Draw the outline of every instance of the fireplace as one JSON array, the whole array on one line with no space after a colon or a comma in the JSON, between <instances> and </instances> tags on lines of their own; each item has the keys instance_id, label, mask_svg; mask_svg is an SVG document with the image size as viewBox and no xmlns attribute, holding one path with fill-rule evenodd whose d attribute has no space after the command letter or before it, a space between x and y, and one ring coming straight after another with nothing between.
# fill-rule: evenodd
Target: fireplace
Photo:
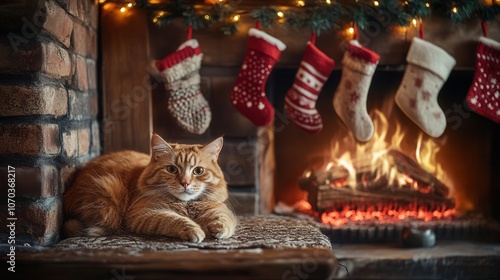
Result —
<instances>
[{"instance_id":1,"label":"fireplace","mask_svg":"<svg viewBox=\"0 0 500 280\"><path fill-rule=\"evenodd\" d=\"M342 73L335 70L318 101L318 109L324 117L324 132L312 138L292 126L285 126L283 130L275 133L276 145L276 183L277 211L287 213L291 210L283 205L295 207L293 212L307 215L320 223L323 230L337 242L378 242L399 240L405 227L432 228L439 239L463 239L491 236L487 226L492 217L498 218L497 199L498 181L495 177L495 161L500 151L493 146L498 139L500 128L495 124L471 112L463 102L473 76L473 70L454 70L439 95L439 102L447 117L447 129L443 136L436 139L428 136L404 115L394 102L394 96L404 72L395 67L378 71L374 76L368 98L368 110L375 124L375 133L373 139L365 143L356 142L351 133L335 113L332 106L332 98ZM293 80L294 71L282 70L275 75L283 86L275 91L283 97Z\"/></svg>"}]
</instances>

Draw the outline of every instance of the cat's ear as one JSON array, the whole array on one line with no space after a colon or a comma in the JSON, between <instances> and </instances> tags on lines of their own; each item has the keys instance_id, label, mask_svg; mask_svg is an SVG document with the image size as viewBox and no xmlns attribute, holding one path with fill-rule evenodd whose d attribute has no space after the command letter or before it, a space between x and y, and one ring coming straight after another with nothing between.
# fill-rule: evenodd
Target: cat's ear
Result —
<instances>
[{"instance_id":1,"label":"cat's ear","mask_svg":"<svg viewBox=\"0 0 500 280\"><path fill-rule=\"evenodd\" d=\"M221 137L218 138L208 144L207 144L200 150L204 153L211 159L214 161L217 161L218 157L223 145L223 138Z\"/></svg>"},{"instance_id":2,"label":"cat's ear","mask_svg":"<svg viewBox=\"0 0 500 280\"><path fill-rule=\"evenodd\" d=\"M172 153L173 149L169 144L158 135L155 132L152 136L151 141L151 148L152 158L156 160L157 159L162 156L164 156Z\"/></svg>"}]
</instances>

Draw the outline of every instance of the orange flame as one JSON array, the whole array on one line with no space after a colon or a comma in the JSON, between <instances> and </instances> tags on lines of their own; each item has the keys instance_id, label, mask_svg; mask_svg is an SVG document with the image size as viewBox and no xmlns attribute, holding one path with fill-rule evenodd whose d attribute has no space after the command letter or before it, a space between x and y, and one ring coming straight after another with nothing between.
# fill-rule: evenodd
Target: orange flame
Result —
<instances>
[{"instance_id":1,"label":"orange flame","mask_svg":"<svg viewBox=\"0 0 500 280\"><path fill-rule=\"evenodd\" d=\"M342 186L356 186L356 183L363 183L356 180L356 175L360 169L375 174L375 178L370 178L371 181L375 181L383 176L387 176L390 185L402 187L403 186L412 186L416 189L417 183L404 174L397 172L396 167L389 159L386 155L391 150L401 150L401 144L406 136L398 122L392 135L388 135L389 127L389 123L381 111L375 110L374 126L375 130L373 138L368 143L361 143L353 141L350 135L339 141L332 142L332 146L330 154L330 160L325 166L325 171L329 171L333 168L343 167L347 170L349 175L346 181L342 182ZM421 167L451 188L452 187L441 165L436 159L436 155L440 149L438 145L434 142L432 138L424 138L423 132L420 132L416 146L412 149L415 151L413 156Z\"/></svg>"}]
</instances>

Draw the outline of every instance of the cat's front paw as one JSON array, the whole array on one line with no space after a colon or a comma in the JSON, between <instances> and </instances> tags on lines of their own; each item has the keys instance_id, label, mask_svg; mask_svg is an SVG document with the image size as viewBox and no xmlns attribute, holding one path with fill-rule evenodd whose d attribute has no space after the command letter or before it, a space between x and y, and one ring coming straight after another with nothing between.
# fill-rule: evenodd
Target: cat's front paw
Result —
<instances>
[{"instance_id":1,"label":"cat's front paw","mask_svg":"<svg viewBox=\"0 0 500 280\"><path fill-rule=\"evenodd\" d=\"M223 222L219 221L213 221L207 225L207 228L211 236L217 239L225 239L231 237L234 233L234 227Z\"/></svg>"},{"instance_id":2,"label":"cat's front paw","mask_svg":"<svg viewBox=\"0 0 500 280\"><path fill-rule=\"evenodd\" d=\"M203 230L198 226L194 227L189 227L180 232L180 238L187 241L192 242L198 243L202 242L205 237L205 234Z\"/></svg>"}]
</instances>

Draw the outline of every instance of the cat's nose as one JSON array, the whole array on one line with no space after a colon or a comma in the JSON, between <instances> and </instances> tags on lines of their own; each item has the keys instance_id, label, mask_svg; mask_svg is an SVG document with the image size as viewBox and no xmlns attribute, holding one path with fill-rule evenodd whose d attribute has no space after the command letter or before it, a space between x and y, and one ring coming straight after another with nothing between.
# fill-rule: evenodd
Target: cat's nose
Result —
<instances>
[{"instance_id":1,"label":"cat's nose","mask_svg":"<svg viewBox=\"0 0 500 280\"><path fill-rule=\"evenodd\" d=\"M181 182L181 185L186 189L189 183L185 182Z\"/></svg>"}]
</instances>

